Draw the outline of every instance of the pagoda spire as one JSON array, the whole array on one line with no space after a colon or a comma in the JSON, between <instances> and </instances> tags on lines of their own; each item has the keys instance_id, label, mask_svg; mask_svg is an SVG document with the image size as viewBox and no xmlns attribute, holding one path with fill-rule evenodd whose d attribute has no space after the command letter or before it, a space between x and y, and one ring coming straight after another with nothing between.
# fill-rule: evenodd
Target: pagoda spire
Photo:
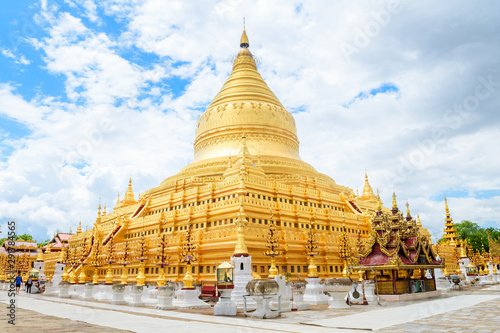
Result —
<instances>
[{"instance_id":1,"label":"pagoda spire","mask_svg":"<svg viewBox=\"0 0 500 333\"><path fill-rule=\"evenodd\" d=\"M445 225L443 237L446 241L448 241L450 245L455 246L457 245L458 238L458 234L454 225L453 220L450 215L450 214L447 202L447 198L446 197L444 198L445 204L445 210L446 216L445 221Z\"/></svg>"},{"instance_id":2,"label":"pagoda spire","mask_svg":"<svg viewBox=\"0 0 500 333\"><path fill-rule=\"evenodd\" d=\"M243 32L240 41L240 47L248 48L249 46L249 41L246 33L245 26L245 22L243 25Z\"/></svg>"},{"instance_id":3,"label":"pagoda spire","mask_svg":"<svg viewBox=\"0 0 500 333\"><path fill-rule=\"evenodd\" d=\"M379 191L377 188L377 211L382 211L381 205L381 201L379 193Z\"/></svg>"},{"instance_id":4,"label":"pagoda spire","mask_svg":"<svg viewBox=\"0 0 500 333\"><path fill-rule=\"evenodd\" d=\"M243 205L243 197L241 197L240 201L240 205L238 217L236 222L238 230L237 231L237 242L235 247L234 256L242 256L247 257L248 255L248 251L247 246L245 242L244 229L247 222L246 216Z\"/></svg>"},{"instance_id":5,"label":"pagoda spire","mask_svg":"<svg viewBox=\"0 0 500 333\"><path fill-rule=\"evenodd\" d=\"M118 193L118 196L116 204L113 209L116 210L122 206L122 205L120 201L120 196Z\"/></svg>"},{"instance_id":6,"label":"pagoda spire","mask_svg":"<svg viewBox=\"0 0 500 333\"><path fill-rule=\"evenodd\" d=\"M77 234L80 234L82 231L81 226L81 222L80 220L77 230Z\"/></svg>"},{"instance_id":7,"label":"pagoda spire","mask_svg":"<svg viewBox=\"0 0 500 333\"><path fill-rule=\"evenodd\" d=\"M129 205L137 203L137 202L134 197L134 194L132 188L132 181L130 177L128 187L123 199L122 202L123 205Z\"/></svg>"},{"instance_id":8,"label":"pagoda spire","mask_svg":"<svg viewBox=\"0 0 500 333\"><path fill-rule=\"evenodd\" d=\"M417 219L416 224L417 222L417 227L422 228L422 224L419 217L419 214L417 214Z\"/></svg>"},{"instance_id":9,"label":"pagoda spire","mask_svg":"<svg viewBox=\"0 0 500 333\"><path fill-rule=\"evenodd\" d=\"M360 198L362 200L372 200L372 201L376 200L376 197L370 184L369 185L368 177L366 171L365 172L365 180L362 194Z\"/></svg>"}]
</instances>

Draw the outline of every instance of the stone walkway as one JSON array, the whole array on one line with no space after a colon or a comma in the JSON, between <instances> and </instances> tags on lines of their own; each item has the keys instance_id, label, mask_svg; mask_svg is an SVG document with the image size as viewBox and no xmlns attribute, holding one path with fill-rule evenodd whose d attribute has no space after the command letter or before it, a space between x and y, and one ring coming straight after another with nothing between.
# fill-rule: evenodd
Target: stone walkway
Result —
<instances>
[{"instance_id":1,"label":"stone walkway","mask_svg":"<svg viewBox=\"0 0 500 333\"><path fill-rule=\"evenodd\" d=\"M16 314L16 325L12 326L5 321L3 315L4 307L2 303L0 313L2 317L0 320L0 332L33 333L33 332L62 333L84 332L95 333L100 333L104 332L109 333L114 333L133 332L129 331L114 329L109 327L105 327L97 325L93 325L86 322L66 319L54 316L50 316L34 311L22 309L17 309Z\"/></svg>"},{"instance_id":2,"label":"stone walkway","mask_svg":"<svg viewBox=\"0 0 500 333\"><path fill-rule=\"evenodd\" d=\"M16 297L17 307L15 329L6 322L6 306L0 305L0 332L30 332L34 329L53 332L163 332L167 329L171 332L222 332L353 332L376 330L384 332L500 332L500 285L488 288L480 288L476 287L461 291L454 291L434 299L394 303L385 302L381 306L358 306L343 310L329 310L324 306L312 306L311 310L283 314L280 318L264 320L256 320L240 315L236 317L222 317L210 315L214 309L177 311L162 311L149 308L136 308L92 302L35 295L23 295ZM7 293L0 291L0 303L8 303Z\"/></svg>"}]
</instances>

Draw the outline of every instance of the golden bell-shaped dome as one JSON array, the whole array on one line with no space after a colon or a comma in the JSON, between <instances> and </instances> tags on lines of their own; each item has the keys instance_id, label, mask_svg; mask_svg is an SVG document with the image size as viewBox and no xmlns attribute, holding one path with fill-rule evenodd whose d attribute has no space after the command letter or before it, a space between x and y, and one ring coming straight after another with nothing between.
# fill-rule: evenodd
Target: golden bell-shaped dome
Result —
<instances>
[{"instance_id":1,"label":"golden bell-shaped dome","mask_svg":"<svg viewBox=\"0 0 500 333\"><path fill-rule=\"evenodd\" d=\"M256 60L248 49L250 45L248 37L244 29L240 42L240 50L234 60L232 71L219 92L198 120L194 145L195 154L192 162L186 166L176 175L162 181L161 186L172 184L183 178L192 177L239 177L244 174L264 178L297 181L298 177L306 177L325 186L335 186L334 180L318 172L309 164L301 160L299 153L299 142L294 118L283 106L275 95L269 88L257 70Z\"/></svg>"},{"instance_id":2,"label":"golden bell-shaped dome","mask_svg":"<svg viewBox=\"0 0 500 333\"><path fill-rule=\"evenodd\" d=\"M199 119L196 132L194 162L238 154L241 144L241 136L245 134L250 155L275 156L300 160L299 151L299 144L294 118L283 106L275 95L269 88L257 70L256 62L249 49L249 41L244 29L240 44L241 48L234 61L232 72L220 91Z\"/></svg>"}]
</instances>

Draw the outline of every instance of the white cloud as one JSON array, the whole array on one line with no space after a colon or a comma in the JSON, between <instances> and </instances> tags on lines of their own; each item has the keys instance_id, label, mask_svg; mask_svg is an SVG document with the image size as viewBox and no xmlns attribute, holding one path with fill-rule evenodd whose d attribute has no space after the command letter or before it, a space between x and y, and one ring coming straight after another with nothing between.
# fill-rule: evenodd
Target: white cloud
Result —
<instances>
[{"instance_id":1,"label":"white cloud","mask_svg":"<svg viewBox=\"0 0 500 333\"><path fill-rule=\"evenodd\" d=\"M25 58L24 55L18 56L17 56L9 49L1 49L1 52L5 57L13 59L15 63L25 65L29 65L30 63L30 61Z\"/></svg>"}]
</instances>

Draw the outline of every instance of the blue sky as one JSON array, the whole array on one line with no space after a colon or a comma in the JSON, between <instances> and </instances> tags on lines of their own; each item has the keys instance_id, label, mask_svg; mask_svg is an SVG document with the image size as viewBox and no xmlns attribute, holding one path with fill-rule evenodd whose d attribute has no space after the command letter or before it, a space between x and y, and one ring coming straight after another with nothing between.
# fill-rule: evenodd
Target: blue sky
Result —
<instances>
[{"instance_id":1,"label":"blue sky","mask_svg":"<svg viewBox=\"0 0 500 333\"><path fill-rule=\"evenodd\" d=\"M473 220L485 226L499 226L500 187L498 147L500 140L500 65L499 6L494 0L480 3L442 1L438 7L433 2L313 1L141 1L45 0L30 2L3 2L0 7L0 225L4 231L7 219L17 220L19 232L30 231L38 239L45 239L57 231L93 223L99 201L111 211L118 194L122 195L131 176L136 194L156 186L192 160L196 121L220 88L231 71L231 59L237 52L244 17L252 51L260 60L259 71L278 98L296 118L302 159L344 186L362 190L365 169L374 188L379 188L383 201L389 204L394 190L402 204L405 199L435 236L441 236L444 220L444 196L448 197L453 220Z\"/></svg>"}]
</instances>

